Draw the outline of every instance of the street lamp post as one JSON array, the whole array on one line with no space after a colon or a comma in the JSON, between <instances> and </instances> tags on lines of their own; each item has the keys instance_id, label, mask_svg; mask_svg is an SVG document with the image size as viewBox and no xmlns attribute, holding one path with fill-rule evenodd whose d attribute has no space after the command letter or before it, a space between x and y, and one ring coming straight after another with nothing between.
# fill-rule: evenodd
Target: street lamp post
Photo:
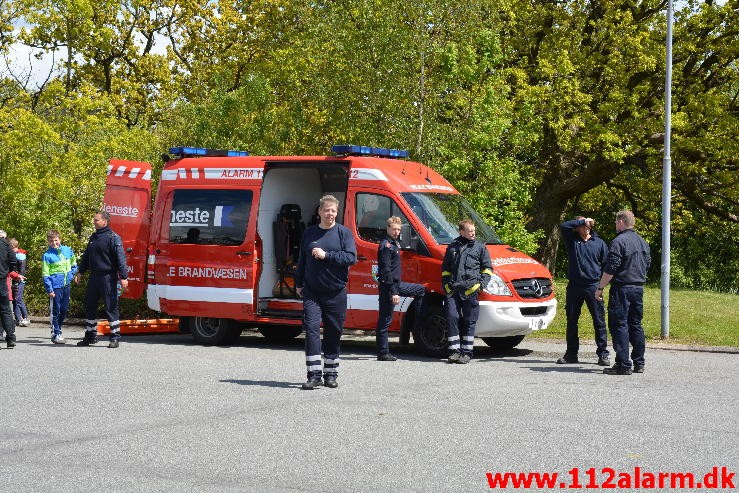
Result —
<instances>
[{"instance_id":1,"label":"street lamp post","mask_svg":"<svg viewBox=\"0 0 739 493\"><path fill-rule=\"evenodd\" d=\"M671 211L671 158L670 153L671 131L671 93L672 71L672 37L673 15L673 0L668 0L667 19L666 50L665 104L665 126L662 195L662 241L661 264L661 339L669 339L669 311L670 289L670 233Z\"/></svg>"}]
</instances>

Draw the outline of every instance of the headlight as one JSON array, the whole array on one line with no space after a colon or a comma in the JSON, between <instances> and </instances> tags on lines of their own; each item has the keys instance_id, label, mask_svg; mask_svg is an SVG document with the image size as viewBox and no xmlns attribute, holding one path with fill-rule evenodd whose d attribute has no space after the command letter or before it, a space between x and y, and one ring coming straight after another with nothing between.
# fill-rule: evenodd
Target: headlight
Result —
<instances>
[{"instance_id":1,"label":"headlight","mask_svg":"<svg viewBox=\"0 0 739 493\"><path fill-rule=\"evenodd\" d=\"M512 294L505 282L496 274L493 274L484 290L487 294L502 296L512 296Z\"/></svg>"}]
</instances>

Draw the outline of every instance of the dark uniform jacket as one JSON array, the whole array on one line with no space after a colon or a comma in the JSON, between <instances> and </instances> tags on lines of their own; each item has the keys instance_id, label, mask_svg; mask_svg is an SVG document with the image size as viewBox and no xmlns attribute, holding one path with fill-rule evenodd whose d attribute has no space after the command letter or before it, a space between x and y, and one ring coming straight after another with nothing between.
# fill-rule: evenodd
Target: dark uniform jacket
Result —
<instances>
[{"instance_id":1,"label":"dark uniform jacket","mask_svg":"<svg viewBox=\"0 0 739 493\"><path fill-rule=\"evenodd\" d=\"M10 271L17 271L17 261L15 253L9 243L5 238L0 238L0 278L4 287L6 284L6 279Z\"/></svg>"},{"instance_id":2,"label":"dark uniform jacket","mask_svg":"<svg viewBox=\"0 0 739 493\"><path fill-rule=\"evenodd\" d=\"M126 260L121 238L107 226L93 232L91 236L79 264L79 272L84 273L88 270L95 274L113 274L117 272L121 279L127 279L128 275Z\"/></svg>"},{"instance_id":3,"label":"dark uniform jacket","mask_svg":"<svg viewBox=\"0 0 739 493\"><path fill-rule=\"evenodd\" d=\"M399 289L401 277L401 267L399 251L400 247L397 241L388 236L379 243L378 250L378 280L381 284L389 289L391 294L395 295L399 294Z\"/></svg>"},{"instance_id":4,"label":"dark uniform jacket","mask_svg":"<svg viewBox=\"0 0 739 493\"><path fill-rule=\"evenodd\" d=\"M568 258L568 279L572 282L578 284L594 284L600 281L603 267L607 261L608 247L595 231L591 231L591 238L586 241L573 229L586 223L582 218L569 221L565 221L560 225L561 235L564 241Z\"/></svg>"},{"instance_id":5,"label":"dark uniform jacket","mask_svg":"<svg viewBox=\"0 0 739 493\"><path fill-rule=\"evenodd\" d=\"M651 261L650 248L646 241L632 229L625 229L620 232L612 242L604 271L613 276L612 283L616 285L641 285L646 284L647 274Z\"/></svg>"},{"instance_id":6,"label":"dark uniform jacket","mask_svg":"<svg viewBox=\"0 0 739 493\"><path fill-rule=\"evenodd\" d=\"M484 244L475 240L471 241L459 235L448 247L442 265L442 283L447 294L455 292L462 297L471 296L487 285L493 272L490 256Z\"/></svg>"}]
</instances>

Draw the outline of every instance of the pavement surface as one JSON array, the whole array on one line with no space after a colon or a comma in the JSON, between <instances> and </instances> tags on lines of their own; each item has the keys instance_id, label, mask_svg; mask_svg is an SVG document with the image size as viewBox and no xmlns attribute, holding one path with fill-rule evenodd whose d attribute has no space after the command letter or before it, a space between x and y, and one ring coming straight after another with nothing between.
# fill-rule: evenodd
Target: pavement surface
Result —
<instances>
[{"instance_id":1,"label":"pavement surface","mask_svg":"<svg viewBox=\"0 0 739 493\"><path fill-rule=\"evenodd\" d=\"M39 323L17 330L18 347L0 350L0 366L4 377L0 400L3 425L0 429L0 492L173 491L490 491L487 473L551 472L560 474L553 489L570 489L574 474L585 489L591 473L596 485L605 485L611 472L633 475L637 467L644 472L693 473L699 480L714 467L739 470L739 354L723 351L648 348L646 373L627 376L605 376L595 362L594 348L582 340L580 365L558 365L553 362L565 352L562 342L528 339L511 352L497 353L482 345L475 347L475 357L469 365L450 365L391 343L398 362L376 362L373 336L351 334L343 341L339 389L299 390L305 376L302 339L275 345L255 333L245 332L238 344L230 347L201 347L187 335L175 334L124 337L118 349L108 349L105 341L88 348L75 347L84 334L79 326L65 329L68 345L51 345L47 327ZM657 488L636 488L633 483L615 491L652 491Z\"/></svg>"}]
</instances>

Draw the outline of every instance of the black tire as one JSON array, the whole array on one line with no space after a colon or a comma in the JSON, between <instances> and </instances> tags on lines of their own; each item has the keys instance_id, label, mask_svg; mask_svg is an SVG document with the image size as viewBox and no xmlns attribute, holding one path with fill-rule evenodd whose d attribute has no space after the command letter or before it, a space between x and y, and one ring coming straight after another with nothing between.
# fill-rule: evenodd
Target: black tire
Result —
<instances>
[{"instance_id":1,"label":"black tire","mask_svg":"<svg viewBox=\"0 0 739 493\"><path fill-rule=\"evenodd\" d=\"M195 341L204 345L221 345L233 343L241 335L241 327L236 324L233 320L207 317L192 317L192 321L190 324L191 332Z\"/></svg>"},{"instance_id":2,"label":"black tire","mask_svg":"<svg viewBox=\"0 0 739 493\"><path fill-rule=\"evenodd\" d=\"M448 352L447 327L447 322L443 307L439 305L428 307L423 323L413 328L413 335L414 345L424 354L434 357L442 357L447 356Z\"/></svg>"},{"instance_id":3,"label":"black tire","mask_svg":"<svg viewBox=\"0 0 739 493\"><path fill-rule=\"evenodd\" d=\"M178 329L180 333L186 334L190 334L192 331L192 321L193 323L192 317L180 317L179 322Z\"/></svg>"},{"instance_id":4,"label":"black tire","mask_svg":"<svg viewBox=\"0 0 739 493\"><path fill-rule=\"evenodd\" d=\"M275 342L282 342L291 340L299 336L302 332L302 326L270 326L258 328L258 330L267 340Z\"/></svg>"},{"instance_id":5,"label":"black tire","mask_svg":"<svg viewBox=\"0 0 739 493\"><path fill-rule=\"evenodd\" d=\"M517 335L519 336L496 337L483 337L482 340L489 346L495 350L500 351L507 351L512 349L522 342L525 337L524 335Z\"/></svg>"}]
</instances>

